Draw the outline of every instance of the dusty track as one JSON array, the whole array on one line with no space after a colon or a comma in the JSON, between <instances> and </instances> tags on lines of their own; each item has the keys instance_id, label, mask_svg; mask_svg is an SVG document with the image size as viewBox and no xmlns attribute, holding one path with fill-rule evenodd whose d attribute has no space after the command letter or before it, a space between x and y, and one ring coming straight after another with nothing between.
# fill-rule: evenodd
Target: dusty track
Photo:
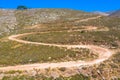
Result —
<instances>
[{"instance_id":1,"label":"dusty track","mask_svg":"<svg viewBox=\"0 0 120 80\"><path fill-rule=\"evenodd\" d=\"M37 69L53 68L62 67L67 67L67 68L71 67L90 66L96 64L98 64L106 60L111 57L113 53L108 49L92 45L65 45L51 44L45 43L33 42L22 40L18 37L26 36L30 34L35 34L33 33L25 33L23 34L13 35L9 37L9 40L15 41L26 44L32 44L39 45L52 46L61 47L65 47L69 49L74 48L87 48L99 54L99 57L96 59L92 61L86 61L88 62L79 60L77 61L70 61L66 62L50 63L40 63L30 64L22 65L12 66L4 67L0 67L0 71L4 71L15 70L33 70L34 68ZM99 18L99 15L98 17L94 18L96 17L92 18L84 19L78 22L80 22L87 21L93 19Z\"/></svg>"}]
</instances>

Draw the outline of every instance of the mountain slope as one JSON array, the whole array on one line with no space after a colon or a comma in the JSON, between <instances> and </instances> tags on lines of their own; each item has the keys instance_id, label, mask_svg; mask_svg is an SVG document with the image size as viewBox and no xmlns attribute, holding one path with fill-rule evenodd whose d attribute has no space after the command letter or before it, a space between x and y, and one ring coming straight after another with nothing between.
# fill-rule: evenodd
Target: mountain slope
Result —
<instances>
[{"instance_id":1,"label":"mountain slope","mask_svg":"<svg viewBox=\"0 0 120 80\"><path fill-rule=\"evenodd\" d=\"M4 34L9 34L13 31L15 30L22 29L26 26L31 26L42 23L49 23L53 22L55 23L56 21L59 22L71 21L77 19L81 19L89 17L96 16L90 13L87 13L82 11L78 11L65 9L36 9L20 10L11 10L1 9L0 12L0 36Z\"/></svg>"},{"instance_id":2,"label":"mountain slope","mask_svg":"<svg viewBox=\"0 0 120 80\"><path fill-rule=\"evenodd\" d=\"M108 16L109 14L102 12L98 11L94 11L96 12L93 12L93 14L98 14L104 16Z\"/></svg>"},{"instance_id":3,"label":"mountain slope","mask_svg":"<svg viewBox=\"0 0 120 80\"><path fill-rule=\"evenodd\" d=\"M114 17L119 17L120 19L120 10L118 10L114 12L109 15L109 16Z\"/></svg>"}]
</instances>

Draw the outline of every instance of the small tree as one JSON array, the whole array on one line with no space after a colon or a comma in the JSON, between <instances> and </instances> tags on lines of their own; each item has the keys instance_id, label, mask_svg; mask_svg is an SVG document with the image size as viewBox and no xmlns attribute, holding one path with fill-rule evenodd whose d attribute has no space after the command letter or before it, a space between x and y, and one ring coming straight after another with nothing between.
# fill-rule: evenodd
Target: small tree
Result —
<instances>
[{"instance_id":1,"label":"small tree","mask_svg":"<svg viewBox=\"0 0 120 80\"><path fill-rule=\"evenodd\" d=\"M27 8L28 7L24 6L21 5L16 8L19 10L26 10Z\"/></svg>"}]
</instances>

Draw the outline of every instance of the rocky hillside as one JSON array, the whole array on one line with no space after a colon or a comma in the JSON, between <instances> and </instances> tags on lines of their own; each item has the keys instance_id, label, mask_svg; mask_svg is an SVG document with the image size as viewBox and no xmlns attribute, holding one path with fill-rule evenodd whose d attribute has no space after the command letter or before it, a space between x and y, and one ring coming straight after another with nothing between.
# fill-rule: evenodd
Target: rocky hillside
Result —
<instances>
[{"instance_id":1,"label":"rocky hillside","mask_svg":"<svg viewBox=\"0 0 120 80\"><path fill-rule=\"evenodd\" d=\"M65 9L36 9L20 10L9 10L1 9L0 12L0 35L6 34L6 33L8 34L15 30L16 29L21 29L26 26L31 26L36 24L45 23L49 23L53 22L51 23L60 22L71 21L77 19L81 19L89 17L95 16L97 15L93 15L93 14L80 11L77 11Z\"/></svg>"},{"instance_id":2,"label":"rocky hillside","mask_svg":"<svg viewBox=\"0 0 120 80\"><path fill-rule=\"evenodd\" d=\"M15 11L13 10L0 10L0 35L4 34L5 33L9 33L11 30L15 29L16 25L17 27L17 22L16 18L14 14Z\"/></svg>"}]
</instances>

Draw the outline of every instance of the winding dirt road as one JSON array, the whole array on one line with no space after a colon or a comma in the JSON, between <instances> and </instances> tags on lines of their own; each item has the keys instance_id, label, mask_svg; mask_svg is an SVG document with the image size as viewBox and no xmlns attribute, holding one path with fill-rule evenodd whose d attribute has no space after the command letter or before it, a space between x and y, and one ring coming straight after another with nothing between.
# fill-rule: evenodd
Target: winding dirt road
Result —
<instances>
[{"instance_id":1,"label":"winding dirt road","mask_svg":"<svg viewBox=\"0 0 120 80\"><path fill-rule=\"evenodd\" d=\"M91 45L63 45L53 44L45 43L33 42L27 41L20 39L20 37L25 36L32 34L35 34L33 33L23 33L25 34L21 34L9 36L9 40L15 41L26 44L30 44L41 45L49 46L64 47L69 49L74 48L87 48L97 53L98 53L99 57L97 59L90 61L80 61L82 60L74 61L63 62L53 63L42 63L28 64L22 65L12 66L4 67L0 67L0 71L4 71L17 70L27 70L27 71L35 69L42 69L49 68L53 68L68 67L66 68L75 67L90 66L95 65L93 64L98 64L106 60L111 57L113 53L108 49L97 46ZM81 20L81 22L86 21L93 19L99 18L99 16L95 18L93 18L85 19Z\"/></svg>"}]
</instances>

